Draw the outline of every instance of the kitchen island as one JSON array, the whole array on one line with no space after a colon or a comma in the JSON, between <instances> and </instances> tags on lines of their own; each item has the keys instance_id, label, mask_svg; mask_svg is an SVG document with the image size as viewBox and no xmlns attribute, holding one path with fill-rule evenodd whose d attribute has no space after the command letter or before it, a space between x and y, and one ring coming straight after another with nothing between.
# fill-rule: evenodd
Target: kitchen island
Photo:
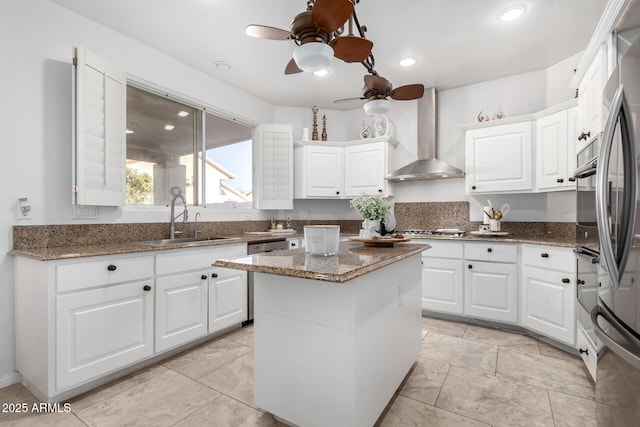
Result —
<instances>
[{"instance_id":1,"label":"kitchen island","mask_svg":"<svg viewBox=\"0 0 640 427\"><path fill-rule=\"evenodd\" d=\"M215 266L254 271L255 322L254 333L254 398L257 406L292 424L307 426L369 426L373 425L418 357L421 343L421 252L430 246L401 244L390 248L370 248L358 243L341 243L337 256L321 256L306 254L304 248L216 261Z\"/></svg>"}]
</instances>

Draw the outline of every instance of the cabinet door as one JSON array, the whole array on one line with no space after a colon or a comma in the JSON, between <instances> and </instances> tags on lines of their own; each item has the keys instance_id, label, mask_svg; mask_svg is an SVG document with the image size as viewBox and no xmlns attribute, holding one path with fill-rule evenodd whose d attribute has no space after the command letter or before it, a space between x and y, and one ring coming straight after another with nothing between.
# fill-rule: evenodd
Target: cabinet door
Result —
<instances>
[{"instance_id":1,"label":"cabinet door","mask_svg":"<svg viewBox=\"0 0 640 427\"><path fill-rule=\"evenodd\" d=\"M376 142L378 143L365 144L345 147L344 151L345 163L345 197L355 197L363 194L375 195L379 194L384 196L388 195L385 176L388 172L386 167L387 163L386 146L386 142Z\"/></svg>"},{"instance_id":2,"label":"cabinet door","mask_svg":"<svg viewBox=\"0 0 640 427\"><path fill-rule=\"evenodd\" d=\"M460 259L443 259L422 257L422 308L424 309L459 314L463 314L463 261Z\"/></svg>"},{"instance_id":3,"label":"cabinet door","mask_svg":"<svg viewBox=\"0 0 640 427\"><path fill-rule=\"evenodd\" d=\"M492 320L513 323L517 323L517 266L513 264L494 263L466 261L465 282L465 314L476 317Z\"/></svg>"},{"instance_id":4,"label":"cabinet door","mask_svg":"<svg viewBox=\"0 0 640 427\"><path fill-rule=\"evenodd\" d=\"M524 192L532 190L532 168L531 121L470 130L466 132L466 168L465 181L467 194L505 192Z\"/></svg>"},{"instance_id":5,"label":"cabinet door","mask_svg":"<svg viewBox=\"0 0 640 427\"><path fill-rule=\"evenodd\" d=\"M523 266L522 271L521 294L521 323L526 327L563 342L572 346L575 344L576 324L575 301L576 296L575 275L563 272L554 271L535 267Z\"/></svg>"},{"instance_id":6,"label":"cabinet door","mask_svg":"<svg viewBox=\"0 0 640 427\"><path fill-rule=\"evenodd\" d=\"M154 293L152 287L152 280L143 281L60 295L56 297L56 389L59 391L103 375L153 355L153 309Z\"/></svg>"},{"instance_id":7,"label":"cabinet door","mask_svg":"<svg viewBox=\"0 0 640 427\"><path fill-rule=\"evenodd\" d=\"M296 148L295 159L295 198L302 198L313 197L324 198L338 198L342 197L343 179L343 147L306 145L302 147Z\"/></svg>"},{"instance_id":8,"label":"cabinet door","mask_svg":"<svg viewBox=\"0 0 640 427\"><path fill-rule=\"evenodd\" d=\"M254 208L259 209L293 209L293 148L292 125L262 124L254 129L253 136L254 194L253 192Z\"/></svg>"},{"instance_id":9,"label":"cabinet door","mask_svg":"<svg viewBox=\"0 0 640 427\"><path fill-rule=\"evenodd\" d=\"M568 142L567 138L568 134L568 118L567 111L563 110L541 118L536 121L536 187L540 190L566 189L568 185Z\"/></svg>"},{"instance_id":10,"label":"cabinet door","mask_svg":"<svg viewBox=\"0 0 640 427\"><path fill-rule=\"evenodd\" d=\"M204 270L158 278L156 280L155 333L155 352L163 351L198 338L207 334L207 313L208 309L207 298L208 271Z\"/></svg>"},{"instance_id":11,"label":"cabinet door","mask_svg":"<svg viewBox=\"0 0 640 427\"><path fill-rule=\"evenodd\" d=\"M605 51L606 47L604 45L595 57L589 66L579 85L578 91L579 99L580 131L588 136L585 141L596 136L602 129L601 105L602 101L602 92L605 83L604 78Z\"/></svg>"},{"instance_id":12,"label":"cabinet door","mask_svg":"<svg viewBox=\"0 0 640 427\"><path fill-rule=\"evenodd\" d=\"M236 324L239 324L247 319L247 289L248 285L247 278L247 272L232 269L222 268L214 268L209 270L210 277L209 282L209 333L215 332Z\"/></svg>"}]
</instances>

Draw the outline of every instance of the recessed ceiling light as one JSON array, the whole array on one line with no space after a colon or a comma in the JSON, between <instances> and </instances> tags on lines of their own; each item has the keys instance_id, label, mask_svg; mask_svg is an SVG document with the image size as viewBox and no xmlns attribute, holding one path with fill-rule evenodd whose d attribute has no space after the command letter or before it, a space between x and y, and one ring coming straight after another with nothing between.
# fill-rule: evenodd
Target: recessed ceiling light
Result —
<instances>
[{"instance_id":1,"label":"recessed ceiling light","mask_svg":"<svg viewBox=\"0 0 640 427\"><path fill-rule=\"evenodd\" d=\"M174 129L175 127L175 126L170 124L166 124L164 127L165 130L170 131Z\"/></svg>"},{"instance_id":2,"label":"recessed ceiling light","mask_svg":"<svg viewBox=\"0 0 640 427\"><path fill-rule=\"evenodd\" d=\"M312 73L316 76L321 77L327 76L329 74L329 70L327 69L322 69L320 70L315 71Z\"/></svg>"},{"instance_id":3,"label":"recessed ceiling light","mask_svg":"<svg viewBox=\"0 0 640 427\"><path fill-rule=\"evenodd\" d=\"M218 70L227 71L231 69L231 65L223 61L217 61L213 63Z\"/></svg>"},{"instance_id":4,"label":"recessed ceiling light","mask_svg":"<svg viewBox=\"0 0 640 427\"><path fill-rule=\"evenodd\" d=\"M189 112L183 110L181 111L180 111L176 114L180 117L187 117L189 114Z\"/></svg>"},{"instance_id":5,"label":"recessed ceiling light","mask_svg":"<svg viewBox=\"0 0 640 427\"><path fill-rule=\"evenodd\" d=\"M398 62L400 66L405 67L410 67L416 64L417 61L415 57L409 56L410 57L405 57L400 59Z\"/></svg>"},{"instance_id":6,"label":"recessed ceiling light","mask_svg":"<svg viewBox=\"0 0 640 427\"><path fill-rule=\"evenodd\" d=\"M506 22L514 20L518 18L524 14L526 10L526 5L516 5L512 6L506 8L499 12L498 16L498 20Z\"/></svg>"},{"instance_id":7,"label":"recessed ceiling light","mask_svg":"<svg viewBox=\"0 0 640 427\"><path fill-rule=\"evenodd\" d=\"M126 130L126 134L133 134L134 132L133 130L127 129Z\"/></svg>"}]
</instances>

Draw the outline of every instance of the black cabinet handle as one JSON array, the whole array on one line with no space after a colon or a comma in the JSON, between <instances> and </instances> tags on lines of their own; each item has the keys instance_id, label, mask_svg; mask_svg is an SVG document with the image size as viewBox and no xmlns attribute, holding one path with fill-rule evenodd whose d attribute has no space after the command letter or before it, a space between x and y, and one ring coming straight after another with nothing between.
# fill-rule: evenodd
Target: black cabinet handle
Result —
<instances>
[{"instance_id":1,"label":"black cabinet handle","mask_svg":"<svg viewBox=\"0 0 640 427\"><path fill-rule=\"evenodd\" d=\"M585 133L586 132L581 133L581 134L578 138L579 141L583 140L586 141L590 136L590 131Z\"/></svg>"},{"instance_id":2,"label":"black cabinet handle","mask_svg":"<svg viewBox=\"0 0 640 427\"><path fill-rule=\"evenodd\" d=\"M203 280L206 280L207 279L207 275L203 275L205 274L201 275L201 279Z\"/></svg>"},{"instance_id":3,"label":"black cabinet handle","mask_svg":"<svg viewBox=\"0 0 640 427\"><path fill-rule=\"evenodd\" d=\"M584 280L578 279L577 282L578 285L584 285L586 282Z\"/></svg>"},{"instance_id":4,"label":"black cabinet handle","mask_svg":"<svg viewBox=\"0 0 640 427\"><path fill-rule=\"evenodd\" d=\"M570 182L575 182L576 180L577 179L573 177L569 177L568 180Z\"/></svg>"},{"instance_id":5,"label":"black cabinet handle","mask_svg":"<svg viewBox=\"0 0 640 427\"><path fill-rule=\"evenodd\" d=\"M143 290L149 292L147 291L151 291L151 289L152 289L150 285L145 285L143 288Z\"/></svg>"},{"instance_id":6,"label":"black cabinet handle","mask_svg":"<svg viewBox=\"0 0 640 427\"><path fill-rule=\"evenodd\" d=\"M212 273L211 277L213 278L217 278L218 276L218 274L216 273Z\"/></svg>"},{"instance_id":7,"label":"black cabinet handle","mask_svg":"<svg viewBox=\"0 0 640 427\"><path fill-rule=\"evenodd\" d=\"M589 353L588 349L585 349L579 348L579 353L582 354L584 353L584 355L585 353L588 357Z\"/></svg>"},{"instance_id":8,"label":"black cabinet handle","mask_svg":"<svg viewBox=\"0 0 640 427\"><path fill-rule=\"evenodd\" d=\"M491 253L492 252L492 248L488 248L487 251L487 252Z\"/></svg>"},{"instance_id":9,"label":"black cabinet handle","mask_svg":"<svg viewBox=\"0 0 640 427\"><path fill-rule=\"evenodd\" d=\"M541 256L543 258L549 258L549 254L547 253L542 253Z\"/></svg>"},{"instance_id":10,"label":"black cabinet handle","mask_svg":"<svg viewBox=\"0 0 640 427\"><path fill-rule=\"evenodd\" d=\"M340 191L336 191L336 195L339 195L340 193Z\"/></svg>"},{"instance_id":11,"label":"black cabinet handle","mask_svg":"<svg viewBox=\"0 0 640 427\"><path fill-rule=\"evenodd\" d=\"M472 269L472 265L470 263L468 266L468 269Z\"/></svg>"},{"instance_id":12,"label":"black cabinet handle","mask_svg":"<svg viewBox=\"0 0 640 427\"><path fill-rule=\"evenodd\" d=\"M563 178L559 178L555 181L558 183L563 183L564 181L564 179Z\"/></svg>"},{"instance_id":13,"label":"black cabinet handle","mask_svg":"<svg viewBox=\"0 0 640 427\"><path fill-rule=\"evenodd\" d=\"M378 193L382 193L383 191L384 190L380 189L379 188Z\"/></svg>"},{"instance_id":14,"label":"black cabinet handle","mask_svg":"<svg viewBox=\"0 0 640 427\"><path fill-rule=\"evenodd\" d=\"M472 190L476 190L478 188L474 185L470 188L472 188Z\"/></svg>"},{"instance_id":15,"label":"black cabinet handle","mask_svg":"<svg viewBox=\"0 0 640 427\"><path fill-rule=\"evenodd\" d=\"M294 242L289 243L291 244L291 247L296 247L296 243Z\"/></svg>"},{"instance_id":16,"label":"black cabinet handle","mask_svg":"<svg viewBox=\"0 0 640 427\"><path fill-rule=\"evenodd\" d=\"M108 265L107 270L110 271L116 271L117 267L118 266L114 265L110 264L112 265Z\"/></svg>"},{"instance_id":17,"label":"black cabinet handle","mask_svg":"<svg viewBox=\"0 0 640 427\"><path fill-rule=\"evenodd\" d=\"M570 283L570 279L568 278L563 278L562 280L562 284L563 283L567 284Z\"/></svg>"}]
</instances>

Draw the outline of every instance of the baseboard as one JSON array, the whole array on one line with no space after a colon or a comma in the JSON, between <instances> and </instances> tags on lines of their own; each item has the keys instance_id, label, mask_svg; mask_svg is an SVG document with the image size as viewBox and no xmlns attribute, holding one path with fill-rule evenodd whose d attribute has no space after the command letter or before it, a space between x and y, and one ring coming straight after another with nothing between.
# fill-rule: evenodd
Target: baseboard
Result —
<instances>
[{"instance_id":1,"label":"baseboard","mask_svg":"<svg viewBox=\"0 0 640 427\"><path fill-rule=\"evenodd\" d=\"M16 371L14 371L2 376L0 376L0 389L4 388L17 383L20 383L22 378L20 374Z\"/></svg>"}]
</instances>

